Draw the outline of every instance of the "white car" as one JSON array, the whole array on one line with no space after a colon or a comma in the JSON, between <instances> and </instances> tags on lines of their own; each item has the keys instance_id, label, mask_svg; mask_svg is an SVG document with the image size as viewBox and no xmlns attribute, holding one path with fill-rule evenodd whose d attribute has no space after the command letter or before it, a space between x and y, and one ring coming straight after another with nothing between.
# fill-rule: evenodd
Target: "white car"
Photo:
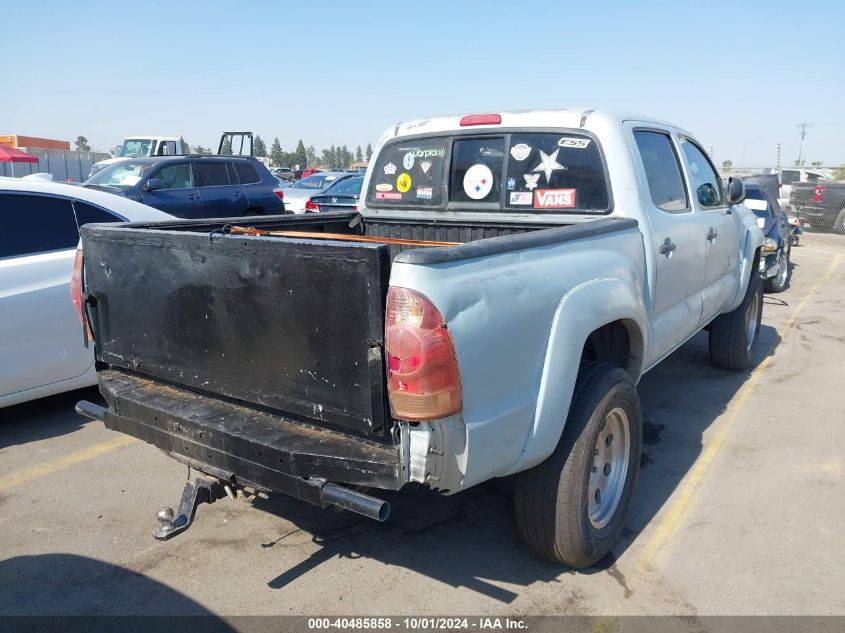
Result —
<instances>
[{"instance_id":1,"label":"white car","mask_svg":"<svg viewBox=\"0 0 845 633\"><path fill-rule=\"evenodd\" d=\"M4 226L0 237L0 382L0 408L41 397L96 384L92 349L84 347L81 323L71 299L70 285L79 238L79 226L87 223L173 219L170 215L136 202L104 192L37 179L0 178L0 217Z\"/></svg>"},{"instance_id":2,"label":"white car","mask_svg":"<svg viewBox=\"0 0 845 633\"><path fill-rule=\"evenodd\" d=\"M359 174L352 172L338 171L319 172L298 181L286 188L284 192L285 212L299 214L305 213L305 206L312 196L319 195L325 192L335 184Z\"/></svg>"}]
</instances>

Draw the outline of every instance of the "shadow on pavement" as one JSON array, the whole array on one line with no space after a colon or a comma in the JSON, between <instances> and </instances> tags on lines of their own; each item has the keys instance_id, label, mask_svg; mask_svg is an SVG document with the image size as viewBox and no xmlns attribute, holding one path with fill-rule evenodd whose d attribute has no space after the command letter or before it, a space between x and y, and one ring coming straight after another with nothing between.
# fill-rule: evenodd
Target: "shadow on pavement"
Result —
<instances>
[{"instance_id":1,"label":"shadow on pavement","mask_svg":"<svg viewBox=\"0 0 845 633\"><path fill-rule=\"evenodd\" d=\"M256 502L255 507L285 518L297 527L261 545L266 548L286 547L285 538L304 530L320 548L303 562L267 581L269 586L280 590L331 558L367 557L388 565L404 567L453 587L464 587L505 603L511 603L518 595L498 585L505 584L526 587L536 582L556 582L567 569L539 558L520 539L514 523L511 498L500 480L445 498L420 487L381 495L393 504L390 519L384 525L349 513L328 512L280 495ZM752 371L734 372L713 368L709 361L707 333L703 331L643 378L639 387L644 415L644 448L640 478L630 518L613 552L594 568L573 573L609 573L629 593L625 579L614 564L669 498L702 451L702 434L724 411ZM762 325L756 363L774 352L781 339L773 327Z\"/></svg>"},{"instance_id":2,"label":"shadow on pavement","mask_svg":"<svg viewBox=\"0 0 845 633\"><path fill-rule=\"evenodd\" d=\"M74 432L83 426L88 420L75 412L74 407L79 400L85 399L102 404L102 399L96 387L90 387L39 399L0 409L0 448L27 443Z\"/></svg>"},{"instance_id":3,"label":"shadow on pavement","mask_svg":"<svg viewBox=\"0 0 845 633\"><path fill-rule=\"evenodd\" d=\"M143 575L124 568L83 556L68 554L46 554L30 556L20 556L0 561L0 616L56 616L175 615L214 616L207 609L178 592ZM221 620L215 618L207 623L213 624L215 631L233 630Z\"/></svg>"}]
</instances>

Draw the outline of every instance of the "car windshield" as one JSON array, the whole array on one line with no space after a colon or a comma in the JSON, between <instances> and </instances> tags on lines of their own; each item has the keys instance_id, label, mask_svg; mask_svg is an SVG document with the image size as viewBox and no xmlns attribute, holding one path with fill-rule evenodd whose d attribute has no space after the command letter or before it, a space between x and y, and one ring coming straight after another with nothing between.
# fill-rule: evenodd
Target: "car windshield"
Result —
<instances>
[{"instance_id":1,"label":"car windshield","mask_svg":"<svg viewBox=\"0 0 845 633\"><path fill-rule=\"evenodd\" d=\"M772 217L768 202L762 191L750 189L746 189L746 195L745 206L753 211L757 217L767 219Z\"/></svg>"},{"instance_id":2,"label":"car windshield","mask_svg":"<svg viewBox=\"0 0 845 633\"><path fill-rule=\"evenodd\" d=\"M136 158L150 156L153 142L151 139L126 139L123 144L119 153L119 157Z\"/></svg>"},{"instance_id":3,"label":"car windshield","mask_svg":"<svg viewBox=\"0 0 845 633\"><path fill-rule=\"evenodd\" d=\"M327 176L323 174L316 174L307 177L293 184L290 188L301 189L305 189L318 190L323 189L328 186L332 182L337 179L337 176Z\"/></svg>"},{"instance_id":4,"label":"car windshield","mask_svg":"<svg viewBox=\"0 0 845 633\"><path fill-rule=\"evenodd\" d=\"M353 177L336 182L336 183L328 188L325 193L330 194L349 194L356 195L360 194L364 177Z\"/></svg>"},{"instance_id":5,"label":"car windshield","mask_svg":"<svg viewBox=\"0 0 845 633\"><path fill-rule=\"evenodd\" d=\"M147 162L127 161L121 161L108 166L92 175L83 183L86 185L94 185L107 186L121 188L129 188L135 186L141 181L145 174L153 165Z\"/></svg>"}]
</instances>

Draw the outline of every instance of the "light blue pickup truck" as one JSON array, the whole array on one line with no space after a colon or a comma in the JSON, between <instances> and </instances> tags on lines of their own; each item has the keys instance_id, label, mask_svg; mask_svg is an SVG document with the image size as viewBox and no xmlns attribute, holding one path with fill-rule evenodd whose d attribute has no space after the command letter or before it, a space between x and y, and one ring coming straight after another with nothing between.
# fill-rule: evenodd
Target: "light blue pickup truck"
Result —
<instances>
[{"instance_id":1,"label":"light blue pickup truck","mask_svg":"<svg viewBox=\"0 0 845 633\"><path fill-rule=\"evenodd\" d=\"M684 130L651 118L577 109L442 117L396 124L382 137L365 178L357 213L96 226L83 229L86 321L92 333L106 408L81 401L77 409L112 428L141 438L206 474L186 487L179 510L161 510L156 538L167 539L190 526L198 503L244 491L279 491L322 506L335 505L384 521L390 505L375 493L417 482L449 495L494 478L515 475L515 512L520 534L543 556L578 568L592 565L608 553L625 522L637 478L643 425L636 385L642 375L701 329L708 330L712 363L740 371L752 363L762 315L762 289L758 269L763 236L752 213L742 205L745 190L739 180L723 183L700 144Z\"/></svg>"}]
</instances>

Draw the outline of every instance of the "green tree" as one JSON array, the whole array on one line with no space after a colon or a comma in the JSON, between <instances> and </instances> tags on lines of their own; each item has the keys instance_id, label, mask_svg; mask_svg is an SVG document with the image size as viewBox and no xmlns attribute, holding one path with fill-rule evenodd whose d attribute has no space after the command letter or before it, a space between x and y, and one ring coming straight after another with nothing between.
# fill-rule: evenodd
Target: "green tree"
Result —
<instances>
[{"instance_id":1,"label":"green tree","mask_svg":"<svg viewBox=\"0 0 845 633\"><path fill-rule=\"evenodd\" d=\"M203 147L202 145L197 145L194 149L194 153L202 155L210 155L212 152L210 148Z\"/></svg>"},{"instance_id":2,"label":"green tree","mask_svg":"<svg viewBox=\"0 0 845 633\"><path fill-rule=\"evenodd\" d=\"M794 166L799 167L803 166L807 163L806 162L805 160L800 160L796 159L794 162Z\"/></svg>"},{"instance_id":3,"label":"green tree","mask_svg":"<svg viewBox=\"0 0 845 633\"><path fill-rule=\"evenodd\" d=\"M316 164L318 159L317 154L315 147L312 145L306 148L306 166L312 166Z\"/></svg>"},{"instance_id":4,"label":"green tree","mask_svg":"<svg viewBox=\"0 0 845 633\"><path fill-rule=\"evenodd\" d=\"M811 162L811 166L815 167L817 168L822 166L823 162L823 161L816 160Z\"/></svg>"},{"instance_id":5,"label":"green tree","mask_svg":"<svg viewBox=\"0 0 845 633\"><path fill-rule=\"evenodd\" d=\"M360 145L358 145L356 149L355 158L356 162L363 162L363 154L362 149Z\"/></svg>"},{"instance_id":6,"label":"green tree","mask_svg":"<svg viewBox=\"0 0 845 633\"><path fill-rule=\"evenodd\" d=\"M834 171L834 175L833 176L834 180L845 180L845 167L839 167Z\"/></svg>"},{"instance_id":7,"label":"green tree","mask_svg":"<svg viewBox=\"0 0 845 633\"><path fill-rule=\"evenodd\" d=\"M91 150L89 143L88 145L88 140L85 136L79 135L75 142L75 147L76 151L83 152L90 152Z\"/></svg>"},{"instance_id":8,"label":"green tree","mask_svg":"<svg viewBox=\"0 0 845 633\"><path fill-rule=\"evenodd\" d=\"M307 166L307 155L305 147L302 140L300 138L293 153L294 157L292 164L299 166L299 169L305 169Z\"/></svg>"},{"instance_id":9,"label":"green tree","mask_svg":"<svg viewBox=\"0 0 845 633\"><path fill-rule=\"evenodd\" d=\"M373 152L373 151L372 147L370 143L368 143L366 149L366 154L365 152L367 162L369 162L371 159Z\"/></svg>"},{"instance_id":10,"label":"green tree","mask_svg":"<svg viewBox=\"0 0 845 633\"><path fill-rule=\"evenodd\" d=\"M266 146L263 140L260 136L256 134L254 138L253 147L253 152L256 157L267 157L267 151Z\"/></svg>"},{"instance_id":11,"label":"green tree","mask_svg":"<svg viewBox=\"0 0 845 633\"><path fill-rule=\"evenodd\" d=\"M728 170L732 167L732 161L728 160L723 160L722 165L723 169Z\"/></svg>"},{"instance_id":12,"label":"green tree","mask_svg":"<svg viewBox=\"0 0 845 633\"><path fill-rule=\"evenodd\" d=\"M182 136L181 135L179 139L183 154L190 154L191 152L189 144L188 144Z\"/></svg>"},{"instance_id":13,"label":"green tree","mask_svg":"<svg viewBox=\"0 0 845 633\"><path fill-rule=\"evenodd\" d=\"M280 167L283 166L283 162L284 156L278 137L276 137L273 142L271 146L270 155L271 164L276 167Z\"/></svg>"},{"instance_id":14,"label":"green tree","mask_svg":"<svg viewBox=\"0 0 845 633\"><path fill-rule=\"evenodd\" d=\"M331 169L334 159L334 150L333 145L331 149L325 149L321 150L322 158L322 165L324 168Z\"/></svg>"}]
</instances>

